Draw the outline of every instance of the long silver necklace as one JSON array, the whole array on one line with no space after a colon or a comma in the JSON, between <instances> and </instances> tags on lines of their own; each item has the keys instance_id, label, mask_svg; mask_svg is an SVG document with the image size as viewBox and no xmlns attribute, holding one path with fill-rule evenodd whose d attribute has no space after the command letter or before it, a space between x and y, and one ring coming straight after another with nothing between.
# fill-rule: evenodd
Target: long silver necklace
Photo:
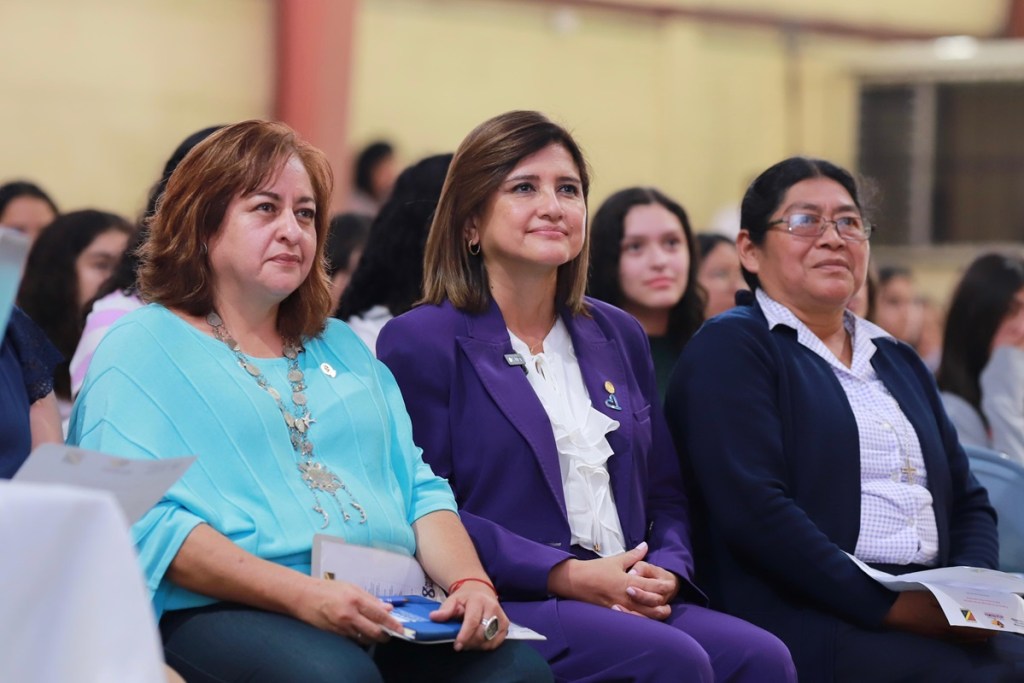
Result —
<instances>
[{"instance_id":1,"label":"long silver necklace","mask_svg":"<svg viewBox=\"0 0 1024 683\"><path fill-rule=\"evenodd\" d=\"M323 529L329 525L330 519L319 498L319 493L324 492L333 498L346 523L352 518L337 495L339 489L349 497L349 505L360 514L360 525L368 521L365 511L342 479L321 462L314 460L313 445L308 436L309 428L315 421L309 410L305 393L304 374L298 362L302 347L292 341L284 343L283 352L288 362L287 377L290 385L293 410L289 411L283 402L280 394L268 381L263 373L241 350L239 345L226 328L220 316L215 312L210 312L206 319L217 339L229 347L234 354L239 366L256 381L257 385L273 398L287 426L292 447L298 457L297 467L303 481L313 494L314 498L313 510L323 517Z\"/></svg>"}]
</instances>

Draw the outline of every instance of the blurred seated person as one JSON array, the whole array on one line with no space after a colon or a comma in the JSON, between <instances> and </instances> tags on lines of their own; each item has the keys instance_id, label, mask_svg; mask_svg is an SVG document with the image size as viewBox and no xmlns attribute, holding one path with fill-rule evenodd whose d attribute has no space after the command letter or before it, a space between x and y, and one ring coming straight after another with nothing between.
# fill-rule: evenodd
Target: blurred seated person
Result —
<instances>
[{"instance_id":1,"label":"blurred seated person","mask_svg":"<svg viewBox=\"0 0 1024 683\"><path fill-rule=\"evenodd\" d=\"M360 261L342 297L335 316L345 321L371 350L375 350L377 337L385 324L394 317L408 311L421 297L424 251L431 222L451 159L451 153L428 157L408 167L398 176L392 193L373 222Z\"/></svg>"},{"instance_id":2,"label":"blurred seated person","mask_svg":"<svg viewBox=\"0 0 1024 683\"><path fill-rule=\"evenodd\" d=\"M369 144L358 153L354 166L354 187L349 202L348 211L374 217L390 195L398 172L394 149L390 142L379 140Z\"/></svg>"},{"instance_id":3,"label":"blurred seated person","mask_svg":"<svg viewBox=\"0 0 1024 683\"><path fill-rule=\"evenodd\" d=\"M59 212L55 203L45 191L37 185L27 181L21 180L6 183L0 187L0 226L12 228L25 234L32 241L56 218Z\"/></svg>"},{"instance_id":4,"label":"blurred seated person","mask_svg":"<svg viewBox=\"0 0 1024 683\"><path fill-rule=\"evenodd\" d=\"M189 681L267 681L408 680L475 681L548 680L544 663L519 642L500 648L509 624L457 514L450 488L422 462L399 391L391 376L344 325L328 319L328 281L323 267L331 177L326 157L281 124L250 120L220 129L189 152L169 180L141 254L139 289L148 305L121 318L98 346L72 418L69 443L131 458L154 460L194 453L198 461L132 529L164 640L167 661ZM401 630L388 605L356 585L309 576L312 541L316 532L341 536L348 542L417 556L427 574L451 592L434 617L464 619L455 646L421 647L388 640L384 629ZM501 628L487 640L484 627L493 617Z\"/></svg>"},{"instance_id":5,"label":"blurred seated person","mask_svg":"<svg viewBox=\"0 0 1024 683\"><path fill-rule=\"evenodd\" d=\"M985 254L977 258L967 269L955 290L950 304L937 379L943 401L962 443L990 448L1005 453L1024 465L1024 260L1016 256Z\"/></svg>"},{"instance_id":6,"label":"blurred seated person","mask_svg":"<svg viewBox=\"0 0 1024 683\"><path fill-rule=\"evenodd\" d=\"M663 398L669 375L682 349L703 322L704 295L697 281L699 257L688 216L680 204L654 188L633 187L618 191L608 197L594 215L591 225L591 271L588 288L589 295L625 310L639 321L649 339L658 387L659 401Z\"/></svg>"},{"instance_id":7,"label":"blurred seated person","mask_svg":"<svg viewBox=\"0 0 1024 683\"><path fill-rule=\"evenodd\" d=\"M797 157L775 164L754 180L744 197L738 245L744 276L754 293L753 300L709 321L687 346L674 373L667 398L667 416L694 487L696 564L713 603L778 635L790 647L802 681L1020 681L1024 671L1024 639L1012 634L951 626L929 591L893 593L859 569L846 553L889 573L962 565L995 569L999 557L995 518L986 493L971 474L956 432L944 411L931 374L911 347L845 309L866 278L872 226L864 216L856 182L848 172L826 161Z\"/></svg>"},{"instance_id":8,"label":"blurred seated person","mask_svg":"<svg viewBox=\"0 0 1024 683\"><path fill-rule=\"evenodd\" d=\"M741 273L739 260L734 240L717 233L698 233L696 239L700 257L697 272L698 282L706 295L704 318L708 319L735 306L736 292L748 289Z\"/></svg>"},{"instance_id":9,"label":"blurred seated person","mask_svg":"<svg viewBox=\"0 0 1024 683\"><path fill-rule=\"evenodd\" d=\"M125 218L115 214L96 210L80 210L61 215L37 238L29 254L18 295L18 304L43 330L64 358L55 371L54 388L62 418L66 420L70 413L72 399L69 361L75 351L83 331L87 307L102 286L115 271L135 229Z\"/></svg>"},{"instance_id":10,"label":"blurred seated person","mask_svg":"<svg viewBox=\"0 0 1024 683\"><path fill-rule=\"evenodd\" d=\"M50 442L63 443L63 434L55 396L53 390L54 370L61 360L60 354L53 346L44 333L22 310L14 307L0 345L0 438L0 478L7 479L13 476L32 450L41 444Z\"/></svg>"},{"instance_id":11,"label":"blurred seated person","mask_svg":"<svg viewBox=\"0 0 1024 683\"><path fill-rule=\"evenodd\" d=\"M336 311L341 297L347 286L361 258L363 249L368 235L372 219L366 215L353 213L343 213L331 218L325 254L327 259L327 272L330 279L331 312Z\"/></svg>"},{"instance_id":12,"label":"blurred seated person","mask_svg":"<svg viewBox=\"0 0 1024 683\"><path fill-rule=\"evenodd\" d=\"M869 321L874 319L874 309L876 284L877 278L869 263L864 285L857 292L847 305L847 308L858 317Z\"/></svg>"},{"instance_id":13,"label":"blurred seated person","mask_svg":"<svg viewBox=\"0 0 1024 683\"><path fill-rule=\"evenodd\" d=\"M407 399L416 440L435 472L451 481L465 523L514 620L547 635L546 641L529 641L547 659L559 681L622 682L778 682L795 680L791 658L777 638L750 624L704 607L705 598L693 583L687 507L676 459L659 405L649 343L638 321L614 306L584 296L590 255L586 222L589 170L579 146L568 131L536 111L513 111L494 117L471 131L455 153L429 234L424 272L424 303L387 323L377 346Z\"/></svg>"},{"instance_id":14,"label":"blurred seated person","mask_svg":"<svg viewBox=\"0 0 1024 683\"><path fill-rule=\"evenodd\" d=\"M115 271L98 290L94 299L90 302L81 335L70 362L71 392L73 398L78 395L96 347L112 324L124 315L140 307L143 302L139 296L137 287L138 251L148 235L148 223L155 214L157 202L161 197L171 174L184 157L194 146L220 128L222 126L213 126L193 133L180 143L166 163L161 177L151 190L139 228L125 252Z\"/></svg>"},{"instance_id":15,"label":"blurred seated person","mask_svg":"<svg viewBox=\"0 0 1024 683\"><path fill-rule=\"evenodd\" d=\"M916 345L920 334L921 316L917 301L917 296L911 271L907 268L898 266L889 266L879 269L877 285L874 297L873 322L898 340L906 342L912 346Z\"/></svg>"}]
</instances>

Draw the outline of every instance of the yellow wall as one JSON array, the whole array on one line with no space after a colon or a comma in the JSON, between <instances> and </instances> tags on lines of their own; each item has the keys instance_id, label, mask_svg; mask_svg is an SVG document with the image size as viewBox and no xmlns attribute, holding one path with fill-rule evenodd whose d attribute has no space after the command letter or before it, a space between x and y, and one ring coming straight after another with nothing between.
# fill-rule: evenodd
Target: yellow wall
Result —
<instances>
[{"instance_id":1,"label":"yellow wall","mask_svg":"<svg viewBox=\"0 0 1024 683\"><path fill-rule=\"evenodd\" d=\"M848 66L850 54L871 44L826 36L802 35L789 47L779 31L652 16L514 0L336 0L359 2L349 137L351 148L382 134L397 140L404 161L454 148L471 127L492 115L511 108L539 108L573 128L588 152L595 171L594 205L620 186L655 183L682 201L701 228L721 206L735 203L749 177L788 153L824 155L846 164L854 162L856 91ZM0 181L22 176L39 180L65 209L91 205L135 215L172 148L187 134L209 124L269 115L273 96L275 0L3 0L0 4L0 89ZM986 35L998 30L1007 0L862 0L854 4L809 0L623 0L629 2L741 10L900 29Z\"/></svg>"},{"instance_id":2,"label":"yellow wall","mask_svg":"<svg viewBox=\"0 0 1024 683\"><path fill-rule=\"evenodd\" d=\"M698 228L707 226L718 208L737 202L743 187L758 171L794 152L824 156L848 165L855 161L856 84L847 65L852 52L873 44L831 36L801 35L789 46L777 29L714 24L619 12L499 0L363 0L358 23L350 137L355 148L373 137L386 136L398 142L403 158L410 161L425 154L453 149L472 127L489 116L513 108L539 108L573 129L589 154L595 173L592 207L617 188L638 184L656 184L685 204ZM854 3L823 3L818 0L752 0L706 1L670 0L661 4L758 11L914 31L990 34L997 30L1005 12L1005 0L899 0L873 0Z\"/></svg>"},{"instance_id":3,"label":"yellow wall","mask_svg":"<svg viewBox=\"0 0 1024 683\"><path fill-rule=\"evenodd\" d=\"M0 182L21 177L35 179L51 192L63 210L92 206L135 216L144 206L148 189L157 179L168 156L185 136L208 125L268 115L271 106L273 66L272 0L4 0L0 5L0 93Z\"/></svg>"}]
</instances>

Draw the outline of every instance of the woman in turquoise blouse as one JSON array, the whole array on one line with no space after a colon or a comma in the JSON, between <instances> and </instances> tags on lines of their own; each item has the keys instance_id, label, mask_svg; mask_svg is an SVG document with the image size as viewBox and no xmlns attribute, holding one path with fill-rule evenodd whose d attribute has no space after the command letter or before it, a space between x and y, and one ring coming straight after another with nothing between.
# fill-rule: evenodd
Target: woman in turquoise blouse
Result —
<instances>
[{"instance_id":1,"label":"woman in turquoise blouse","mask_svg":"<svg viewBox=\"0 0 1024 683\"><path fill-rule=\"evenodd\" d=\"M454 653L461 650L496 650L509 624L458 516L450 488L422 462L400 394L391 375L340 321L325 323L329 302L323 255L331 180L326 158L283 125L252 121L225 127L192 150L172 176L141 255L140 292L152 304L128 315L112 328L98 348L72 418L70 443L134 458L198 457L186 474L132 530L160 623L168 661L190 681L370 681L436 677L440 680L549 680L544 662L517 642L493 652ZM401 630L388 605L353 584L308 576L313 534L337 535L349 542L416 556L428 574L450 593L434 617L464 619L454 650L388 643L385 629Z\"/></svg>"}]
</instances>

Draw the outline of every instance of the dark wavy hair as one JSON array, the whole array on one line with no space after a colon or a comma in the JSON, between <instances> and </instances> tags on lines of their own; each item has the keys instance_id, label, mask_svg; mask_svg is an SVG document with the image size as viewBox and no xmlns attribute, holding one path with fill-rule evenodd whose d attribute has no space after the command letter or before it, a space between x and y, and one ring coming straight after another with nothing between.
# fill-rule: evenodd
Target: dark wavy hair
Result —
<instances>
[{"instance_id":1,"label":"dark wavy hair","mask_svg":"<svg viewBox=\"0 0 1024 683\"><path fill-rule=\"evenodd\" d=\"M741 204L741 228L747 231L754 245L762 245L768 230L768 222L783 200L787 191L801 181L813 178L827 178L836 182L846 190L862 214L866 211L862 204L860 188L857 181L850 172L826 160L806 157L790 157L772 166L760 174L747 189ZM757 276L741 267L743 276L752 292L760 285Z\"/></svg>"},{"instance_id":2,"label":"dark wavy hair","mask_svg":"<svg viewBox=\"0 0 1024 683\"><path fill-rule=\"evenodd\" d=\"M690 258L684 295L670 311L667 335L677 350L681 350L704 321L705 294L697 279L700 255L689 219L682 206L655 188L633 187L618 191L607 198L595 214L591 224L591 270L587 292L592 296L622 308L625 302L619 277L622 239L625 233L625 217L634 206L659 204L674 215L681 224Z\"/></svg>"},{"instance_id":3,"label":"dark wavy hair","mask_svg":"<svg viewBox=\"0 0 1024 683\"><path fill-rule=\"evenodd\" d=\"M449 153L428 157L406 168L397 178L391 194L374 220L360 261L341 299L336 316L344 320L364 313L375 305L384 305L395 317L409 310L420 297L423 278L424 251L430 226L453 155Z\"/></svg>"},{"instance_id":4,"label":"dark wavy hair","mask_svg":"<svg viewBox=\"0 0 1024 683\"><path fill-rule=\"evenodd\" d=\"M70 360L79 342L84 326L85 310L80 310L76 260L98 236L112 230L131 235L135 229L128 220L116 214L95 210L79 210L59 216L36 239L29 254L18 296L18 304L43 330L66 360L55 369L54 388L57 396L70 400L70 376L68 371Z\"/></svg>"},{"instance_id":5,"label":"dark wavy hair","mask_svg":"<svg viewBox=\"0 0 1024 683\"><path fill-rule=\"evenodd\" d=\"M955 290L950 304L944 334L941 360L937 375L939 389L958 395L971 404L985 420L981 407L980 374L989 360L991 343L1001 323L1009 312L1017 294L1024 286L1024 260L1018 257L991 253L980 256L969 266Z\"/></svg>"},{"instance_id":6,"label":"dark wavy hair","mask_svg":"<svg viewBox=\"0 0 1024 683\"><path fill-rule=\"evenodd\" d=\"M313 266L304 282L280 304L277 323L279 333L287 340L316 336L323 330L330 307L329 285L324 262L324 252L328 229L328 210L333 178L327 159L321 151L304 141L289 127L280 123L251 120L223 127L194 147L185 157L171 176L150 225L150 237L140 249L139 290L143 299L198 316L209 314L213 305L213 276L204 246L219 230L229 204L235 197L258 191L293 154L302 163L310 179L316 208L314 221L317 241Z\"/></svg>"},{"instance_id":7,"label":"dark wavy hair","mask_svg":"<svg viewBox=\"0 0 1024 683\"><path fill-rule=\"evenodd\" d=\"M386 141L381 140L370 143L358 154L354 166L354 186L370 196L379 199L374 193L373 182L373 172L379 164L394 155L394 147Z\"/></svg>"},{"instance_id":8,"label":"dark wavy hair","mask_svg":"<svg viewBox=\"0 0 1024 683\"><path fill-rule=\"evenodd\" d=\"M137 273L139 265L138 250L148 237L148 224L156 212L157 203L162 197L170 176L191 149L224 126L220 125L203 129L192 134L180 143L165 164L161 177L151 189L144 212L139 221L138 228L116 271L102 286L93 301L97 300L115 291L120 291L126 295L137 292ZM92 307L91 301L87 309Z\"/></svg>"},{"instance_id":9,"label":"dark wavy hair","mask_svg":"<svg viewBox=\"0 0 1024 683\"><path fill-rule=\"evenodd\" d=\"M40 187L34 183L24 180L16 180L3 184L0 188L0 216L2 216L8 205L11 201L20 197L30 197L42 200L49 205L55 215L59 215L59 211L55 203L49 195Z\"/></svg>"}]
</instances>

